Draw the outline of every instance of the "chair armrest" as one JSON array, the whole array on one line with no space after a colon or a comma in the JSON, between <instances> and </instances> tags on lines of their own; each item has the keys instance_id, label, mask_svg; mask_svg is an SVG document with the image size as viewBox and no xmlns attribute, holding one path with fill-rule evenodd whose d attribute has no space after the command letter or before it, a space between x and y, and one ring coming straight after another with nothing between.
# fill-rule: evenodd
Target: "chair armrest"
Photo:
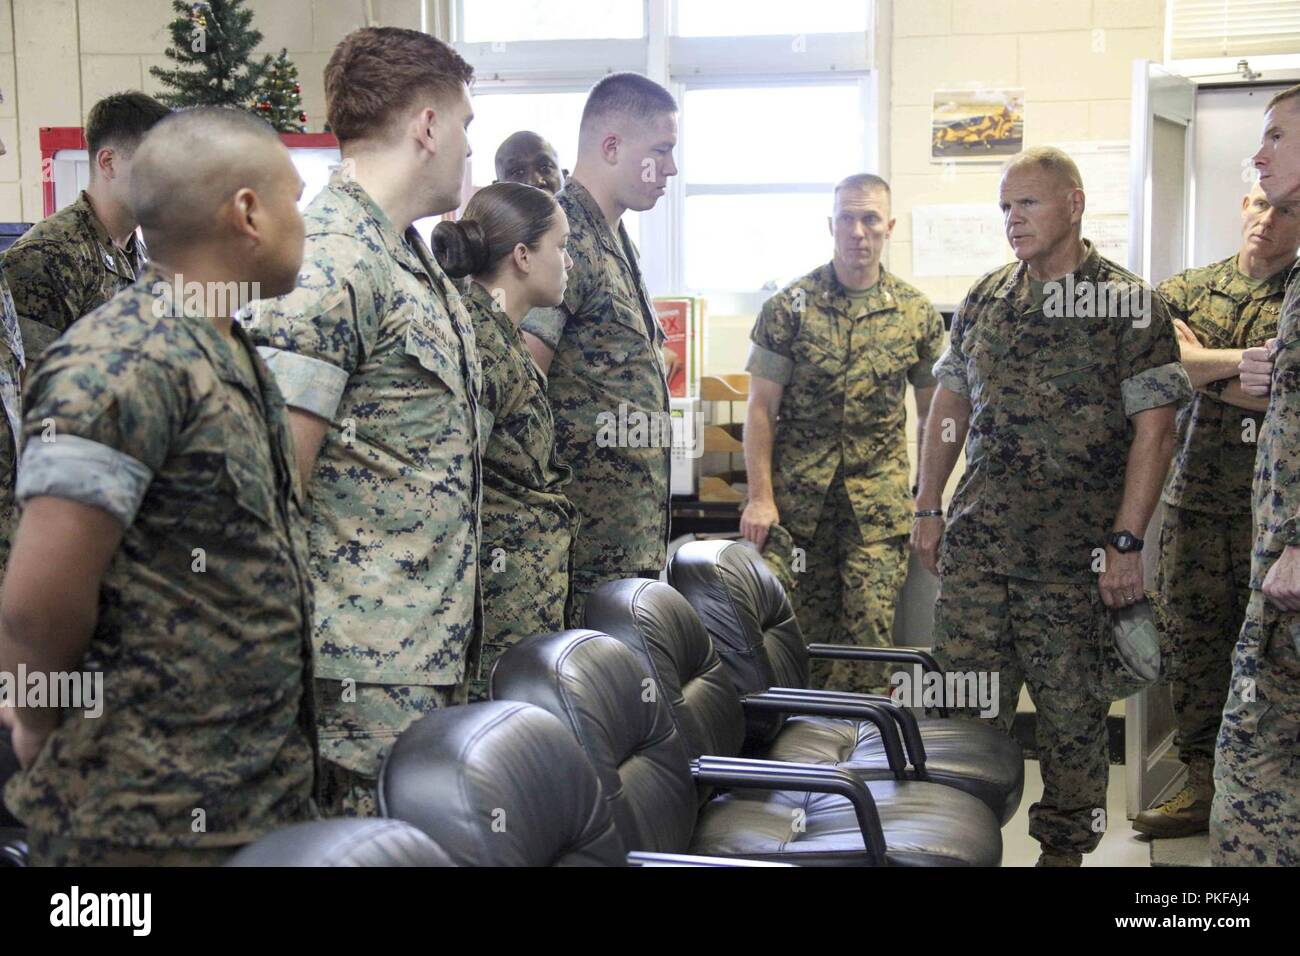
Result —
<instances>
[{"instance_id":1,"label":"chair armrest","mask_svg":"<svg viewBox=\"0 0 1300 956\"><path fill-rule=\"evenodd\" d=\"M797 763L787 763L739 758L702 756L691 761L691 769L695 782L727 787L743 787L756 789L830 793L846 797L853 805L867 854L873 865L887 865L885 841L878 812L871 793L859 778L839 768Z\"/></svg>"},{"instance_id":2,"label":"chair armrest","mask_svg":"<svg viewBox=\"0 0 1300 956\"><path fill-rule=\"evenodd\" d=\"M794 701L807 701L837 705L852 705L863 703L876 707L896 722L910 761L919 776L924 778L926 757L923 741L915 715L896 701L887 696L797 688L787 688L773 687L764 692L766 696ZM889 743L885 742L886 753L889 751Z\"/></svg>"},{"instance_id":3,"label":"chair armrest","mask_svg":"<svg viewBox=\"0 0 1300 956\"><path fill-rule=\"evenodd\" d=\"M648 867L665 866L738 868L757 867L793 867L797 864L768 861L752 860L740 858L730 858L643 851L634 851L627 854L627 862L629 866L643 866Z\"/></svg>"},{"instance_id":4,"label":"chair armrest","mask_svg":"<svg viewBox=\"0 0 1300 956\"><path fill-rule=\"evenodd\" d=\"M29 850L26 838L26 831L18 828L0 828L0 868L7 867L26 867L30 865Z\"/></svg>"},{"instance_id":5,"label":"chair armrest","mask_svg":"<svg viewBox=\"0 0 1300 956\"><path fill-rule=\"evenodd\" d=\"M896 779L904 779L906 771L903 749L892 715L874 702L819 699L813 696L814 692L803 694L775 693L771 689L757 694L748 694L741 697L742 707L748 711L771 712L838 718L863 719L875 724L880 733L889 765Z\"/></svg>"},{"instance_id":6,"label":"chair armrest","mask_svg":"<svg viewBox=\"0 0 1300 956\"><path fill-rule=\"evenodd\" d=\"M911 647L891 647L871 648L849 645L814 643L807 646L809 659L891 662L908 662L921 665L923 671L936 673L943 675L943 671L930 653L924 649ZM949 716L946 705L942 704L938 708L940 715L945 718Z\"/></svg>"}]
</instances>

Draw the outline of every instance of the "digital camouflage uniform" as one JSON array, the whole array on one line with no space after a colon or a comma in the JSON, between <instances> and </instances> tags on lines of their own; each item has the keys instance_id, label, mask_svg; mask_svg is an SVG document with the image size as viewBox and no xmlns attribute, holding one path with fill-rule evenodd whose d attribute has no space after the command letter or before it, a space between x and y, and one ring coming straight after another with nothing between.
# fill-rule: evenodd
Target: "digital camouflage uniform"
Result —
<instances>
[{"instance_id":1,"label":"digital camouflage uniform","mask_svg":"<svg viewBox=\"0 0 1300 956\"><path fill-rule=\"evenodd\" d=\"M766 550L778 575L784 577L806 641L889 647L897 594L905 579L912 514L904 400L908 383L921 390L935 385L931 367L941 352L944 327L941 316L921 292L882 270L879 281L863 296L851 294L839 281L828 263L782 289L765 303L751 333L752 345L746 368L752 374L783 386L771 463L773 490L780 523L791 535L794 559L786 561L780 537ZM889 667L817 660L812 667L810 686L857 692L888 693Z\"/></svg>"},{"instance_id":2,"label":"digital camouflage uniform","mask_svg":"<svg viewBox=\"0 0 1300 956\"><path fill-rule=\"evenodd\" d=\"M3 268L13 296L27 354L35 359L59 335L80 318L99 307L135 280L146 260L146 249L137 232L132 234L124 249L116 246L94 211L84 190L77 200L35 225L3 253Z\"/></svg>"},{"instance_id":3,"label":"digital camouflage uniform","mask_svg":"<svg viewBox=\"0 0 1300 956\"><path fill-rule=\"evenodd\" d=\"M1241 628L1249 598L1249 575L1252 528L1250 493L1258 435L1264 415L1228 404L1201 390L1179 412L1175 461L1162 495L1166 507L1161 532L1157 586L1173 619L1175 645L1170 670L1177 731L1175 739L1181 759L1208 779L1218 729L1231 675L1231 649ZM1285 272L1257 281L1239 272L1234 255L1218 263L1183 271L1159 286L1173 317L1185 321L1206 348L1239 350L1263 345L1276 334ZM1221 390L1230 378L1209 384L1210 390Z\"/></svg>"},{"instance_id":4,"label":"digital camouflage uniform","mask_svg":"<svg viewBox=\"0 0 1300 956\"><path fill-rule=\"evenodd\" d=\"M1285 547L1300 546L1300 345L1300 270L1298 266L1288 274L1278 330L1279 347L1272 377L1269 407L1259 439L1253 487L1255 537L1247 612L1232 658L1232 674L1216 745L1214 773L1215 794L1210 823L1211 861L1216 865L1300 866L1300 614L1284 611L1268 602L1261 591L1266 575Z\"/></svg>"},{"instance_id":5,"label":"digital camouflage uniform","mask_svg":"<svg viewBox=\"0 0 1300 956\"><path fill-rule=\"evenodd\" d=\"M556 456L554 420L545 394L546 382L505 309L496 308L491 292L472 280L463 301L473 323L482 370L481 429L485 437L480 571L484 606L484 636L470 689L470 700L486 699L492 665L507 648L530 635L564 630L570 582L570 554L577 522L576 510L563 493L572 473Z\"/></svg>"},{"instance_id":6,"label":"digital camouflage uniform","mask_svg":"<svg viewBox=\"0 0 1300 956\"><path fill-rule=\"evenodd\" d=\"M290 406L330 421L307 493L317 614L315 626L317 693L326 813L376 815L374 788L382 759L397 736L423 713L466 700L469 658L481 629L478 564L481 463L477 421L481 374L472 328L457 291L413 228L400 233L359 185L340 172L306 209L306 251L296 291L255 305L249 327Z\"/></svg>"},{"instance_id":7,"label":"digital camouflage uniform","mask_svg":"<svg viewBox=\"0 0 1300 956\"><path fill-rule=\"evenodd\" d=\"M3 415L0 419L0 581L7 564L15 515L14 493L19 451L19 438L22 429L21 376L25 363L25 349L12 299L0 265L0 402L3 406Z\"/></svg>"},{"instance_id":8,"label":"digital camouflage uniform","mask_svg":"<svg viewBox=\"0 0 1300 956\"><path fill-rule=\"evenodd\" d=\"M1069 298L1074 317L1048 317L1052 300L1035 306L1025 264L1008 264L979 279L956 310L948 348L933 370L940 384L972 404L964 472L949 508L941 549L934 654L946 671L999 673L999 727L1011 731L1021 684L1027 684L1037 712L1037 741L1045 794L1029 811L1029 833L1047 849L1063 853L1092 851L1104 831L1108 766L1106 719L1109 703L1092 697L1083 675L1104 613L1093 566L1122 501L1127 459L1133 432L1128 418L1144 410L1187 401L1192 393L1165 305L1142 280L1107 260L1089 243L1086 257L1063 288L1111 301L1098 309Z\"/></svg>"},{"instance_id":9,"label":"digital camouflage uniform","mask_svg":"<svg viewBox=\"0 0 1300 956\"><path fill-rule=\"evenodd\" d=\"M570 225L569 251L573 261L563 304L555 309L532 310L521 325L555 352L548 374L547 393L555 418L559 459L573 468L573 480L565 491L580 514L580 529L574 546L571 621L580 625L584 597L604 581L640 576L658 578L665 563L669 528L669 458L671 451L668 392L662 355L664 336L639 269L637 252L621 222L616 236L588 191L572 177L557 197Z\"/></svg>"},{"instance_id":10,"label":"digital camouflage uniform","mask_svg":"<svg viewBox=\"0 0 1300 956\"><path fill-rule=\"evenodd\" d=\"M98 618L80 669L103 673L103 715L68 709L31 766L9 782L5 802L31 830L39 863L211 862L275 829L316 816L311 795L316 768L311 686L311 589L299 483L285 407L270 375L239 328L230 342L203 315L156 317L154 287L162 275L147 267L136 285L76 325L48 350L28 384L24 453L16 497L54 496L101 508L121 522L125 534L101 582ZM248 350L242 364L232 349Z\"/></svg>"}]
</instances>

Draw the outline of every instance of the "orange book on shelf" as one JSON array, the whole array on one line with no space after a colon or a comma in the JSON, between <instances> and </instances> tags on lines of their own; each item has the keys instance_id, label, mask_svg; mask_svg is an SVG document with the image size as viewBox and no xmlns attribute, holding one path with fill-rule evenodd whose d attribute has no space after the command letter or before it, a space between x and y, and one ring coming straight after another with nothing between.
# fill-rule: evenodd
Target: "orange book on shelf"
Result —
<instances>
[{"instance_id":1,"label":"orange book on shelf","mask_svg":"<svg viewBox=\"0 0 1300 956\"><path fill-rule=\"evenodd\" d=\"M666 337L665 347L675 353L679 361L668 382L670 397L683 398L691 394L688 384L693 378L694 351L692 330L694 314L694 301L690 298L681 297L677 298L655 298L654 303L658 319Z\"/></svg>"}]
</instances>

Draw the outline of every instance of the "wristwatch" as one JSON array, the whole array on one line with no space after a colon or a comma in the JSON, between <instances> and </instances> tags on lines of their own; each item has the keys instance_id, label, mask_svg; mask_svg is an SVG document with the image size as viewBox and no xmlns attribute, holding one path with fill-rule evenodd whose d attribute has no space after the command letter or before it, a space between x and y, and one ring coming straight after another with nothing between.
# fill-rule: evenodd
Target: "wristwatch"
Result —
<instances>
[{"instance_id":1,"label":"wristwatch","mask_svg":"<svg viewBox=\"0 0 1300 956\"><path fill-rule=\"evenodd\" d=\"M1117 532L1110 533L1107 538L1107 543L1120 553L1124 554L1142 551L1144 541L1125 529Z\"/></svg>"}]
</instances>

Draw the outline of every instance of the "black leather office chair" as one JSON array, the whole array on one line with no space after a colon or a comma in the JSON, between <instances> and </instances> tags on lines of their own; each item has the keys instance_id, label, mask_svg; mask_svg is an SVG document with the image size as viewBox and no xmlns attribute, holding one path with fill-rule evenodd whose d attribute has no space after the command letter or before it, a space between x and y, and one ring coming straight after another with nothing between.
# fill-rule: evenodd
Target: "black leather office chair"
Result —
<instances>
[{"instance_id":1,"label":"black leather office chair","mask_svg":"<svg viewBox=\"0 0 1300 956\"><path fill-rule=\"evenodd\" d=\"M596 769L620 835L634 849L827 865L867 865L887 863L910 865L997 865L1002 845L996 826L952 834L947 845L887 847L872 794L858 777L835 768L709 755L693 758L656 681L633 651L607 635L592 630L571 630L559 634L534 636L518 644L498 660L491 679L494 700L525 700L547 710L568 726ZM714 787L739 788L749 792L712 795Z\"/></svg>"},{"instance_id":2,"label":"black leather office chair","mask_svg":"<svg viewBox=\"0 0 1300 956\"><path fill-rule=\"evenodd\" d=\"M626 849L614 826L594 772L567 727L541 709L516 701L493 701L436 711L420 719L397 739L379 776L379 804L383 815L411 822L445 849L457 866L617 866L625 863Z\"/></svg>"},{"instance_id":3,"label":"black leather office chair","mask_svg":"<svg viewBox=\"0 0 1300 956\"><path fill-rule=\"evenodd\" d=\"M444 848L455 866L754 866L754 862L657 853L627 853L593 767L567 727L543 709L517 701L492 701L435 711L418 720L397 740L381 770L379 800L382 813L414 824Z\"/></svg>"},{"instance_id":4,"label":"black leather office chair","mask_svg":"<svg viewBox=\"0 0 1300 956\"><path fill-rule=\"evenodd\" d=\"M416 827L401 821L375 818L338 818L298 824L269 834L239 851L225 865L237 867L442 867L453 865L446 853L433 841Z\"/></svg>"},{"instance_id":5,"label":"black leather office chair","mask_svg":"<svg viewBox=\"0 0 1300 956\"><path fill-rule=\"evenodd\" d=\"M810 658L899 662L942 673L926 651L913 648L864 648L841 645L805 644L785 590L752 546L732 539L684 543L669 562L668 580L695 609L742 700L762 701L746 708L746 753L760 753L768 758L842 767L865 779L894 777L888 736L868 720L817 716L805 706L804 716L787 716L792 712L780 706L779 698L821 697L827 705L877 702L880 707L899 709L888 697L807 690ZM1004 826L1015 813L1024 792L1024 760L1020 747L997 727L975 721L948 717L944 708L935 716L917 713L914 724L903 717L898 725L914 761L906 775L961 789L983 800Z\"/></svg>"},{"instance_id":6,"label":"black leather office chair","mask_svg":"<svg viewBox=\"0 0 1300 956\"><path fill-rule=\"evenodd\" d=\"M764 702L760 698L740 699L703 627L687 600L670 586L656 581L634 579L607 583L588 596L584 620L592 628L616 638L631 649L654 678L656 689L668 704L691 755L739 756L745 733L745 709ZM987 862L978 856L992 846L1000 857L999 822L981 800L963 791L927 781L906 779L898 730L892 718L873 705L836 701L827 703L811 695L807 699L775 698L781 712L805 712L871 719L898 756L895 779L870 778L865 781L879 813L887 849L894 853L941 859ZM751 756L771 759L769 753L754 751Z\"/></svg>"}]
</instances>

